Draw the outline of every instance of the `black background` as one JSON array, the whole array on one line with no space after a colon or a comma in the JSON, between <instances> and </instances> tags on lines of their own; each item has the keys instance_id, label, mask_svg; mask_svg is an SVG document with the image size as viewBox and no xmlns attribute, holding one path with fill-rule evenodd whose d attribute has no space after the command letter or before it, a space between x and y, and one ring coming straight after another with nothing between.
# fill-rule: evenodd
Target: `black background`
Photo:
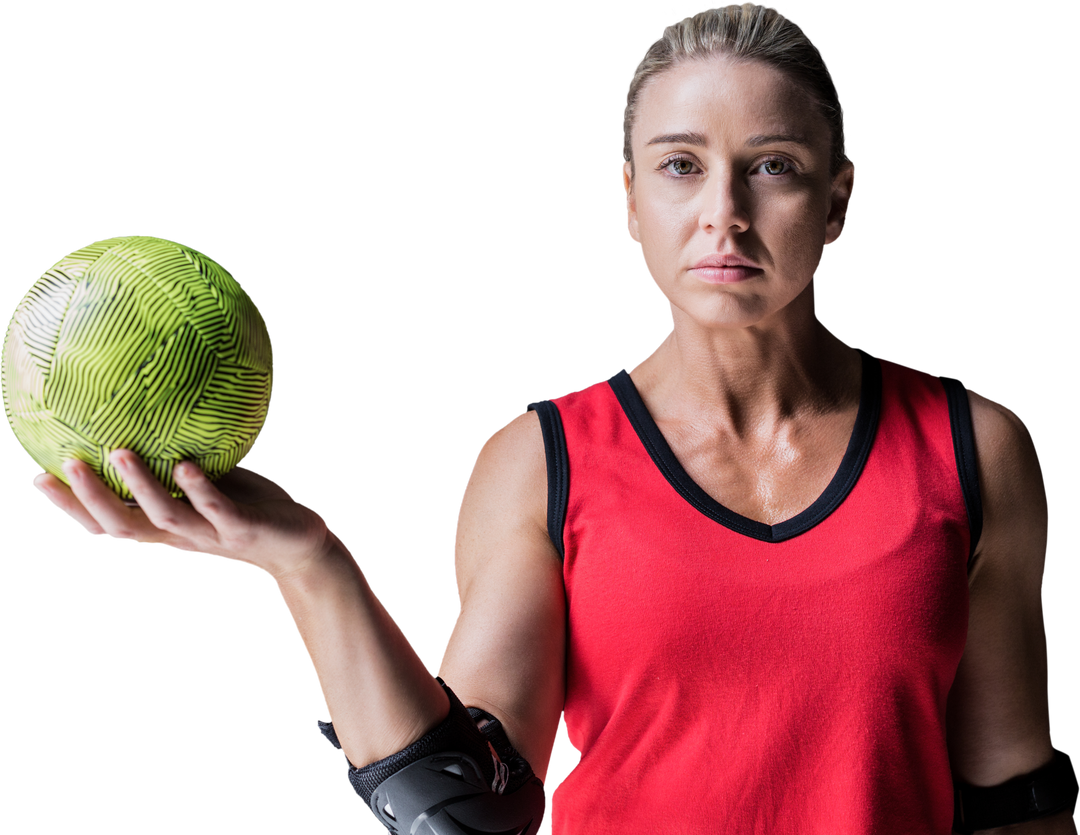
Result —
<instances>
[{"instance_id":1,"label":"black background","mask_svg":"<svg viewBox=\"0 0 1080 835\"><path fill-rule=\"evenodd\" d=\"M127 230L166 234L212 253L237 273L267 315L278 353L278 384L269 423L248 464L273 476L321 511L357 553L372 583L433 670L456 613L449 544L461 489L478 445L530 399L578 388L642 358L667 332L666 311L624 232L616 153L623 86L661 6L629 4L610 10L381 8L369 19L323 16L42 19L25 35L41 49L8 59L10 86L3 291L8 307L54 258L92 239ZM1070 394L1065 332L1074 313L1062 289L1071 283L1056 205L1072 165L1038 129L1053 111L1035 56L1004 60L1000 32L1016 24L950 6L844 6L804 1L795 11L830 61L848 110L859 182L846 238L829 252L819 277L820 317L854 346L960 378L1020 412L1037 439L1058 522L1046 594L1054 663L1054 729L1057 743L1078 752L1076 686L1062 674L1076 667L1074 481L1077 458L1063 404ZM8 490L9 688L18 776L11 787L56 825L106 820L118 831L142 830L160 820L181 826L288 825L320 831L337 824L378 831L342 778L342 762L311 727L324 710L305 656L270 580L250 568L87 537L28 488L35 468L13 439L1 445ZM552 784L573 758L561 740Z\"/></svg>"}]
</instances>

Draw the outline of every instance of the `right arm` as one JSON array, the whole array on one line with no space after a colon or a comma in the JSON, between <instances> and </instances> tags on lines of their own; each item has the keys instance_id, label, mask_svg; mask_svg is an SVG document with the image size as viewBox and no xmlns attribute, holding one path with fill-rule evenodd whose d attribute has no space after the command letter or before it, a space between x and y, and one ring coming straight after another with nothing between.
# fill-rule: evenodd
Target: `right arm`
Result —
<instances>
[{"instance_id":1,"label":"right arm","mask_svg":"<svg viewBox=\"0 0 1080 835\"><path fill-rule=\"evenodd\" d=\"M547 533L547 481L545 453L537 415L527 412L494 436L480 453L463 500L457 533L456 564L461 610L439 674L465 705L480 708L499 718L511 742L543 780L564 702L565 604L561 561ZM411 744L445 717L448 709L446 698L367 585L359 569L339 544L330 547L331 560L277 580L317 669L340 743L350 761L359 766L385 757ZM382 717L378 735L371 727L378 717ZM373 717L371 705L381 706Z\"/></svg>"},{"instance_id":2,"label":"right arm","mask_svg":"<svg viewBox=\"0 0 1080 835\"><path fill-rule=\"evenodd\" d=\"M449 711L448 699L372 591L354 559L332 534L320 560L276 579L316 669L339 742L350 763L358 767L380 760L411 744L441 722Z\"/></svg>"},{"instance_id":3,"label":"right arm","mask_svg":"<svg viewBox=\"0 0 1080 835\"><path fill-rule=\"evenodd\" d=\"M171 498L135 455L121 450L112 457L140 506L125 506L82 462L69 462L65 469L71 487L48 475L39 477L37 486L89 531L223 555L258 565L275 577L314 662L343 750L355 766L387 757L414 741L447 716L448 700L372 592L353 558L314 512L293 502L278 486L238 468L215 486L193 465L179 464L175 476L191 504ZM463 608L444 663L444 675L465 703L486 709L502 721L510 739L541 775L546 765L562 705L564 635L563 594L557 557L543 529L546 512L546 474L542 439L535 416L527 414L496 435L481 454L463 505L457 566Z\"/></svg>"},{"instance_id":4,"label":"right arm","mask_svg":"<svg viewBox=\"0 0 1080 835\"><path fill-rule=\"evenodd\" d=\"M548 782L562 718L565 695L566 608L561 561L548 535L548 475L539 418L535 412L522 413L489 435L477 453L459 503L453 553L459 612L446 643L437 673L465 706L479 707L499 719L509 739L544 784ZM343 752L357 769L405 749L444 721L450 709L445 692L378 596L346 544L334 534L320 558L295 573L274 575L274 583L307 656Z\"/></svg>"},{"instance_id":5,"label":"right arm","mask_svg":"<svg viewBox=\"0 0 1080 835\"><path fill-rule=\"evenodd\" d=\"M446 697L369 588L357 564L317 514L295 502L280 487L254 473L237 468L214 484L194 465L184 462L175 467L174 478L191 503L172 498L134 453L117 450L110 456L139 506L127 506L82 461L70 460L63 466L71 487L50 475L39 476L35 484L55 503L92 533L220 555L253 564L269 572L278 583L314 663L332 717L340 722L339 738L350 761L360 766L397 751L440 722L449 709Z\"/></svg>"}]
</instances>

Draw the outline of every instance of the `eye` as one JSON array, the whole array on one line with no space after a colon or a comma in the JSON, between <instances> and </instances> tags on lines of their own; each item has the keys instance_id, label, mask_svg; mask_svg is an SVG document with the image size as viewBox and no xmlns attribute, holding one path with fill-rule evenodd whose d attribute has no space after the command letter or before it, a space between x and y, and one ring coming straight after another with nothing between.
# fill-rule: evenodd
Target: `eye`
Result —
<instances>
[{"instance_id":1,"label":"eye","mask_svg":"<svg viewBox=\"0 0 1080 835\"><path fill-rule=\"evenodd\" d=\"M688 156L668 157L657 166L657 171L665 172L674 179L686 179L693 174L697 166ZM779 179L792 173L793 169L792 164L782 157L770 157L758 163L756 171L762 171L770 179Z\"/></svg>"},{"instance_id":2,"label":"eye","mask_svg":"<svg viewBox=\"0 0 1080 835\"><path fill-rule=\"evenodd\" d=\"M791 170L791 167L787 161L781 158L771 158L762 162L759 166L758 170L770 176L779 176L784 174Z\"/></svg>"},{"instance_id":3,"label":"eye","mask_svg":"<svg viewBox=\"0 0 1080 835\"><path fill-rule=\"evenodd\" d=\"M673 156L662 161L658 167L659 170L663 170L677 178L685 177L696 173L700 170L696 164L689 158L680 156Z\"/></svg>"}]
</instances>

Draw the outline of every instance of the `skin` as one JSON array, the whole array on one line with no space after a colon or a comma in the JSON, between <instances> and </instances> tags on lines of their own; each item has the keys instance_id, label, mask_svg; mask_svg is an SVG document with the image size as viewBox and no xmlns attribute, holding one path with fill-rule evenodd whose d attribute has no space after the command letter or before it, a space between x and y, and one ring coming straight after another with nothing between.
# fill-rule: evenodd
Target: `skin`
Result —
<instances>
[{"instance_id":1,"label":"skin","mask_svg":"<svg viewBox=\"0 0 1080 835\"><path fill-rule=\"evenodd\" d=\"M833 179L828 174L829 127L804 94L778 70L719 57L678 65L646 84L631 133L635 177L625 162L621 168L627 235L638 247L647 272L668 305L673 329L660 346L632 370L636 386L657 419L696 415L740 443L761 442L777 434L784 419L837 399L850 399L853 366L859 355L825 330L814 309L813 281L828 248L842 238L854 195L856 168L852 162ZM759 277L737 284L707 284L688 270L707 254L741 254L765 269ZM812 138L812 149L784 143L750 148L745 140L754 134L802 133ZM653 136L687 131L705 134L707 147L679 144L647 145ZM677 153L689 161L658 167ZM780 156L788 165L762 162Z\"/></svg>"},{"instance_id":2,"label":"skin","mask_svg":"<svg viewBox=\"0 0 1080 835\"><path fill-rule=\"evenodd\" d=\"M242 463L212 482L192 460L178 463L173 473L177 483L188 496L175 500L132 449L114 449L108 458L121 473L137 501L125 502L107 486L87 463L74 458L63 463L69 485L50 473L36 473L30 483L50 504L80 526L88 536L206 556L258 569L271 578L282 578L321 561L332 546L332 534L322 514L298 500L280 483Z\"/></svg>"},{"instance_id":3,"label":"skin","mask_svg":"<svg viewBox=\"0 0 1080 835\"><path fill-rule=\"evenodd\" d=\"M677 65L646 86L632 138L634 161L625 168L630 233L642 246L654 277L671 303L676 329L662 347L631 374L646 403L686 471L715 498L744 515L771 524L790 518L819 496L839 464L857 410L857 365L852 352L824 329L813 314L812 278L823 246L839 237L853 184L851 167L830 176L827 168L829 136L824 120L783 74L758 64L716 58ZM1046 688L1046 662L1040 596L1046 534L1045 495L1034 447L1023 424L1005 408L969 392L985 517L969 581L971 610L968 645L949 699L949 745L954 774L975 785L993 785L1043 765L1051 756ZM763 266L760 274L738 284L706 284L692 267L711 252L740 254ZM1076 831L1069 815L1062 815L1002 830L1028 833ZM757 143L755 136L803 136L807 143Z\"/></svg>"},{"instance_id":4,"label":"skin","mask_svg":"<svg viewBox=\"0 0 1080 835\"><path fill-rule=\"evenodd\" d=\"M719 58L673 68L647 85L632 136L636 174L621 170L627 231L671 313L672 331L632 372L636 387L681 461L690 441L728 456L706 460L710 471L731 465L731 484L746 485L750 472L772 477L815 455L809 437L846 443L859 393L859 355L826 330L814 311L813 282L827 249L842 238L854 193L855 165L828 177L828 126L784 77L764 66L736 65ZM969 581L971 610L968 643L948 702L949 754L955 777L975 785L995 785L1047 763L1052 753L1044 682L1050 660L1042 614L1049 508L1037 449L1023 420L1008 407L968 388L985 522ZM441 673L465 704L479 705L501 719L513 744L546 780L562 707L563 597L561 568L546 533L543 449L535 422L517 435L501 434L509 450L461 501L462 531L484 531L469 558L469 537L463 536L455 556L463 587L461 611L482 613L455 625L459 649L448 640ZM128 507L80 461L68 470L71 486L45 473L30 483L91 536L136 542L243 563L283 582L305 576L304 565L323 565L328 530L323 516L298 502L283 486L244 466L211 483L200 471L175 476L191 500L173 500L131 450L113 450L139 506ZM419 738L446 716L446 698L386 611L355 575L326 574L318 592L293 597L301 643L324 655L310 659L347 753L355 763L372 763ZM740 284L706 284L689 271L702 255L731 252L755 260L765 271ZM759 498L793 495L794 486L778 481L771 493L754 494L749 514L772 522L791 516L793 507ZM1030 834L1075 832L1070 810L1000 831ZM796 131L814 137L811 149L785 145L750 148L747 136ZM706 146L648 146L651 136L697 130L707 138ZM405 718L366 747L363 740L374 735L362 719L374 713ZM471 578L496 576L481 607L464 605ZM658 166L677 151L687 158L685 182ZM508 681L518 683L518 702L540 708L502 711ZM783 167L762 162L783 156L795 173L769 178ZM487 617L502 605L497 621L520 628L491 630ZM538 654L537 634L559 639ZM499 553L504 576L484 559ZM490 497L475 493L488 480ZM836 472L828 461L818 475ZM372 681L400 683L380 689ZM372 635L366 647L355 635Z\"/></svg>"}]
</instances>

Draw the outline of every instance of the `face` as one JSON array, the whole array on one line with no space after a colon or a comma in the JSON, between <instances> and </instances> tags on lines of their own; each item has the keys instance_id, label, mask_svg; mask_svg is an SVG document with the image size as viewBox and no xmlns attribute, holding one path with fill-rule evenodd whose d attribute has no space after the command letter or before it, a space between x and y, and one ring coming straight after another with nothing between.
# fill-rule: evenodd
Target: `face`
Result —
<instances>
[{"instance_id":1,"label":"face","mask_svg":"<svg viewBox=\"0 0 1080 835\"><path fill-rule=\"evenodd\" d=\"M673 306L677 321L683 316L707 328L764 326L813 306L792 304L797 299L811 299L809 288L824 245L839 237L854 176L850 167L830 177L830 133L826 121L803 91L782 73L759 62L737 62L721 55L702 60L687 60L653 78L642 91L631 139L635 167L625 166L630 234L641 244L649 270Z\"/></svg>"}]
</instances>

